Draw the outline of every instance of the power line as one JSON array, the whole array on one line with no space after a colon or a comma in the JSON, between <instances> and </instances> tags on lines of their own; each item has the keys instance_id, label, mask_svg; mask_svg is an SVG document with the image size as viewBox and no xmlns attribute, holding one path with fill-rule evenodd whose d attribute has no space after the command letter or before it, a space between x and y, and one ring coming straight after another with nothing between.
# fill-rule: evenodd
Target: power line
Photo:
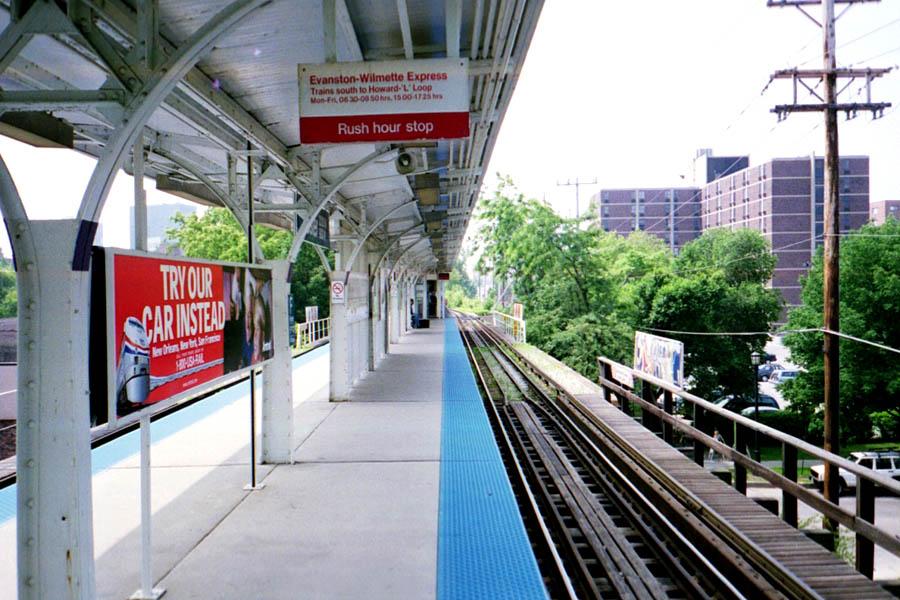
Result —
<instances>
[{"instance_id":1,"label":"power line","mask_svg":"<svg viewBox=\"0 0 900 600\"><path fill-rule=\"evenodd\" d=\"M771 331L739 332L711 332L676 330L648 327L641 328L650 331L680 335L688 335L704 337L740 337L784 335L807 333L825 333L877 348L886 351L900 354L900 349L854 336L845 333L824 328L807 328Z\"/></svg>"},{"instance_id":2,"label":"power line","mask_svg":"<svg viewBox=\"0 0 900 600\"><path fill-rule=\"evenodd\" d=\"M706 337L715 337L766 336L776 335L780 333L803 333L818 332L822 330L817 328L791 330L789 331L759 331L749 332L745 331L739 332L709 332L695 331L673 330L649 327L644 327L643 329L659 332L672 334L687 335Z\"/></svg>"}]
</instances>

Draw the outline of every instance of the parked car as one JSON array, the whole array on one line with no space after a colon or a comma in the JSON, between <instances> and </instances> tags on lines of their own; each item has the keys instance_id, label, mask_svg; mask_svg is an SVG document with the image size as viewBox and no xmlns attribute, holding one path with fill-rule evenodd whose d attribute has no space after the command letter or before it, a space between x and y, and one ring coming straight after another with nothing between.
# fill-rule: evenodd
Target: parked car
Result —
<instances>
[{"instance_id":1,"label":"parked car","mask_svg":"<svg viewBox=\"0 0 900 600\"><path fill-rule=\"evenodd\" d=\"M763 364L758 366L758 372L757 377L758 381L767 381L775 370L782 370L785 368L777 362Z\"/></svg>"},{"instance_id":2,"label":"parked car","mask_svg":"<svg viewBox=\"0 0 900 600\"><path fill-rule=\"evenodd\" d=\"M779 412L780 410L777 406L764 405L761 403L759 407L759 414L766 414L770 413ZM752 405L740 411L741 415L746 417L753 418L756 416L756 406Z\"/></svg>"},{"instance_id":3,"label":"parked car","mask_svg":"<svg viewBox=\"0 0 900 600\"><path fill-rule=\"evenodd\" d=\"M730 411L740 413L746 409L755 407L755 397L728 395L715 402L715 405ZM759 394L759 407L770 407L776 410L780 408L776 399L769 395L765 394Z\"/></svg>"},{"instance_id":4,"label":"parked car","mask_svg":"<svg viewBox=\"0 0 900 600\"><path fill-rule=\"evenodd\" d=\"M900 481L900 451L880 451L878 452L853 452L848 459L860 466L871 469ZM857 484L857 475L840 467L839 472L839 487L842 492L855 488ZM810 467L810 477L814 485L821 490L824 486L824 463Z\"/></svg>"},{"instance_id":5,"label":"parked car","mask_svg":"<svg viewBox=\"0 0 900 600\"><path fill-rule=\"evenodd\" d=\"M782 370L777 370L772 373L769 378L769 382L770 382L777 386L784 382L789 380L794 379L799 375L799 370L794 370L780 369Z\"/></svg>"}]
</instances>

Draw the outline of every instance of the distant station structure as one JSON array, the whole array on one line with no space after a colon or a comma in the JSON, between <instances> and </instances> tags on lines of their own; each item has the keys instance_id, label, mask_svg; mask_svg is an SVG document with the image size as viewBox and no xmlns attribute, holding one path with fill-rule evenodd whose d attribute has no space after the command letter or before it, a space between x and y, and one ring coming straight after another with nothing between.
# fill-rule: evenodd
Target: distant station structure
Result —
<instances>
[{"instance_id":1,"label":"distant station structure","mask_svg":"<svg viewBox=\"0 0 900 600\"><path fill-rule=\"evenodd\" d=\"M109 429L149 419L154 410L184 398L188 373L198 392L260 367L264 374L261 456L269 463L290 462L292 448L291 368L287 340L288 272L303 243L314 243L332 280L331 399L342 400L365 372L377 368L388 344L409 327L410 304L421 317L443 314L443 282L457 254L543 3L539 1L257 0L163 2L15 0L0 9L0 133L39 146L74 149L97 159L75 219L48 221L29 220L11 174L0 160L0 206L14 246L19 292L17 505L19 598L93 598L95 594L90 455L91 421ZM149 253L144 177L153 177L158 188L203 205L226 207L249 234L247 265L168 262ZM92 246L113 179L123 170L135 177L134 249L100 258ZM254 223L291 231L294 239L287 260L266 261L253 237ZM245 324L244 352L230 353L228 325L238 319ZM158 304L140 309L144 292ZM164 377L154 370L173 358ZM172 341L186 331L202 337ZM149 275L130 280L141 268ZM97 295L105 276L106 295ZM332 264L324 248L336 251Z\"/></svg>"}]
</instances>

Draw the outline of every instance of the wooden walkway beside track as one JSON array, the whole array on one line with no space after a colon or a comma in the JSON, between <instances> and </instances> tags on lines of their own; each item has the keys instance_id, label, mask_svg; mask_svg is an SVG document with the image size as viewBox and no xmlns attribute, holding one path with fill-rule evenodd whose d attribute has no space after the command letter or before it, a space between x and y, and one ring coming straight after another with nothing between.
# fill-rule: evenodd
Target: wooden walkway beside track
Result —
<instances>
[{"instance_id":1,"label":"wooden walkway beside track","mask_svg":"<svg viewBox=\"0 0 900 600\"><path fill-rule=\"evenodd\" d=\"M608 402L601 396L599 385L595 394L583 394L583 387L573 393L568 392L566 381L569 377L554 375L554 371L563 372L570 369L554 360L556 368L547 370L545 365L541 365L545 375L552 379L555 384L586 407L608 427L626 440L643 455L654 461L659 468L683 485L702 506L717 513L773 558L787 567L823 598L838 600L889 599L894 597L883 588L859 573L845 562L712 474L666 443L655 434Z\"/></svg>"}]
</instances>

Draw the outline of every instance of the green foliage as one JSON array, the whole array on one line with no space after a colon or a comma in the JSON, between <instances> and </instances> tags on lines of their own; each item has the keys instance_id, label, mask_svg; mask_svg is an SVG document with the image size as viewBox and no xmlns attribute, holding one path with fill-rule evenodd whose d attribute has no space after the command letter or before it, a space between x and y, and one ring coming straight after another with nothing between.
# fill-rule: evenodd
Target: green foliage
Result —
<instances>
[{"instance_id":1,"label":"green foliage","mask_svg":"<svg viewBox=\"0 0 900 600\"><path fill-rule=\"evenodd\" d=\"M179 213L172 218L174 226L166 231L166 237L176 243L186 256L205 259L238 262L247 262L247 244L246 231L242 229L231 213L223 208L212 208L201 216L196 214L186 216ZM294 300L295 318L299 323L305 320L304 307L318 305L320 318L327 318L330 307L328 275L315 250L310 244L303 244L292 269L291 292ZM289 232L258 225L253 228L260 248L267 260L287 258L293 235Z\"/></svg>"},{"instance_id":2,"label":"green foliage","mask_svg":"<svg viewBox=\"0 0 900 600\"><path fill-rule=\"evenodd\" d=\"M764 239L754 231L713 231L685 247L676 259L662 240L638 231L626 238L594 228L586 228L581 221L559 217L547 204L520 195L508 179L503 179L492 197L483 201L478 242L482 250L478 269L493 274L495 281L512 281L515 299L524 304L530 342L591 378L596 376L596 357L602 355L630 365L635 330L651 328L708 332L735 331L767 331L781 308L780 297L764 285L773 272L774 260ZM664 333L660 334L684 340L687 355L685 365L694 391L703 395L720 389L740 393L751 390L754 379L749 357L752 350L761 350L765 337L752 338L682 336Z\"/></svg>"},{"instance_id":3,"label":"green foliage","mask_svg":"<svg viewBox=\"0 0 900 600\"><path fill-rule=\"evenodd\" d=\"M900 347L900 321L895 317L900 309L900 221L889 219L884 225L865 225L854 235L841 240L840 263L840 311L842 332L891 347ZM840 342L840 418L842 439L867 439L872 429L872 413L894 410L900 405L900 361L886 351L843 338ZM785 336L785 344L790 348L793 359L805 369L797 379L784 386L784 394L791 402L791 409L804 416L814 429L821 420L818 412L824 399L823 380L822 333L791 333ZM802 304L789 313L787 326L789 330L823 327L823 257L820 249L802 286Z\"/></svg>"},{"instance_id":4,"label":"green foliage","mask_svg":"<svg viewBox=\"0 0 900 600\"><path fill-rule=\"evenodd\" d=\"M792 436L804 439L809 439L807 424L801 415L791 411L781 410L770 412L761 412L756 420L767 426L771 427Z\"/></svg>"},{"instance_id":5,"label":"green foliage","mask_svg":"<svg viewBox=\"0 0 900 600\"><path fill-rule=\"evenodd\" d=\"M900 409L896 409L890 410L872 412L869 416L871 420L873 428L877 430L879 435L882 440L891 441L900 441Z\"/></svg>"},{"instance_id":6,"label":"green foliage","mask_svg":"<svg viewBox=\"0 0 900 600\"><path fill-rule=\"evenodd\" d=\"M0 265L0 318L13 317L17 315L17 284L16 275L11 265L3 261Z\"/></svg>"},{"instance_id":7,"label":"green foliage","mask_svg":"<svg viewBox=\"0 0 900 600\"><path fill-rule=\"evenodd\" d=\"M177 212L172 218L174 226L166 231L167 238L175 242L185 255L190 257L237 262L247 262L247 234L227 209L221 208L208 209L202 216L196 214L186 215ZM256 224L254 231L260 248L267 259L286 259L293 236L288 232Z\"/></svg>"},{"instance_id":8,"label":"green foliage","mask_svg":"<svg viewBox=\"0 0 900 600\"><path fill-rule=\"evenodd\" d=\"M447 305L451 308L470 313L482 314L489 312L490 308L476 298L477 292L477 286L471 279L465 269L465 264L468 254L462 250L455 263L445 290Z\"/></svg>"},{"instance_id":9,"label":"green foliage","mask_svg":"<svg viewBox=\"0 0 900 600\"><path fill-rule=\"evenodd\" d=\"M766 242L758 233L748 230L730 231L718 229L707 232L685 246L675 262L675 276L658 288L651 304L647 321L647 327L680 331L723 332L768 331L769 325L779 314L782 302L776 291L765 288L765 283L773 274L775 262ZM756 383L755 374L750 364L750 355L753 351L762 352L768 336L702 336L663 333L668 337L682 340L685 345L685 376L691 379L693 391L701 396L711 397L719 393L751 394Z\"/></svg>"}]
</instances>

